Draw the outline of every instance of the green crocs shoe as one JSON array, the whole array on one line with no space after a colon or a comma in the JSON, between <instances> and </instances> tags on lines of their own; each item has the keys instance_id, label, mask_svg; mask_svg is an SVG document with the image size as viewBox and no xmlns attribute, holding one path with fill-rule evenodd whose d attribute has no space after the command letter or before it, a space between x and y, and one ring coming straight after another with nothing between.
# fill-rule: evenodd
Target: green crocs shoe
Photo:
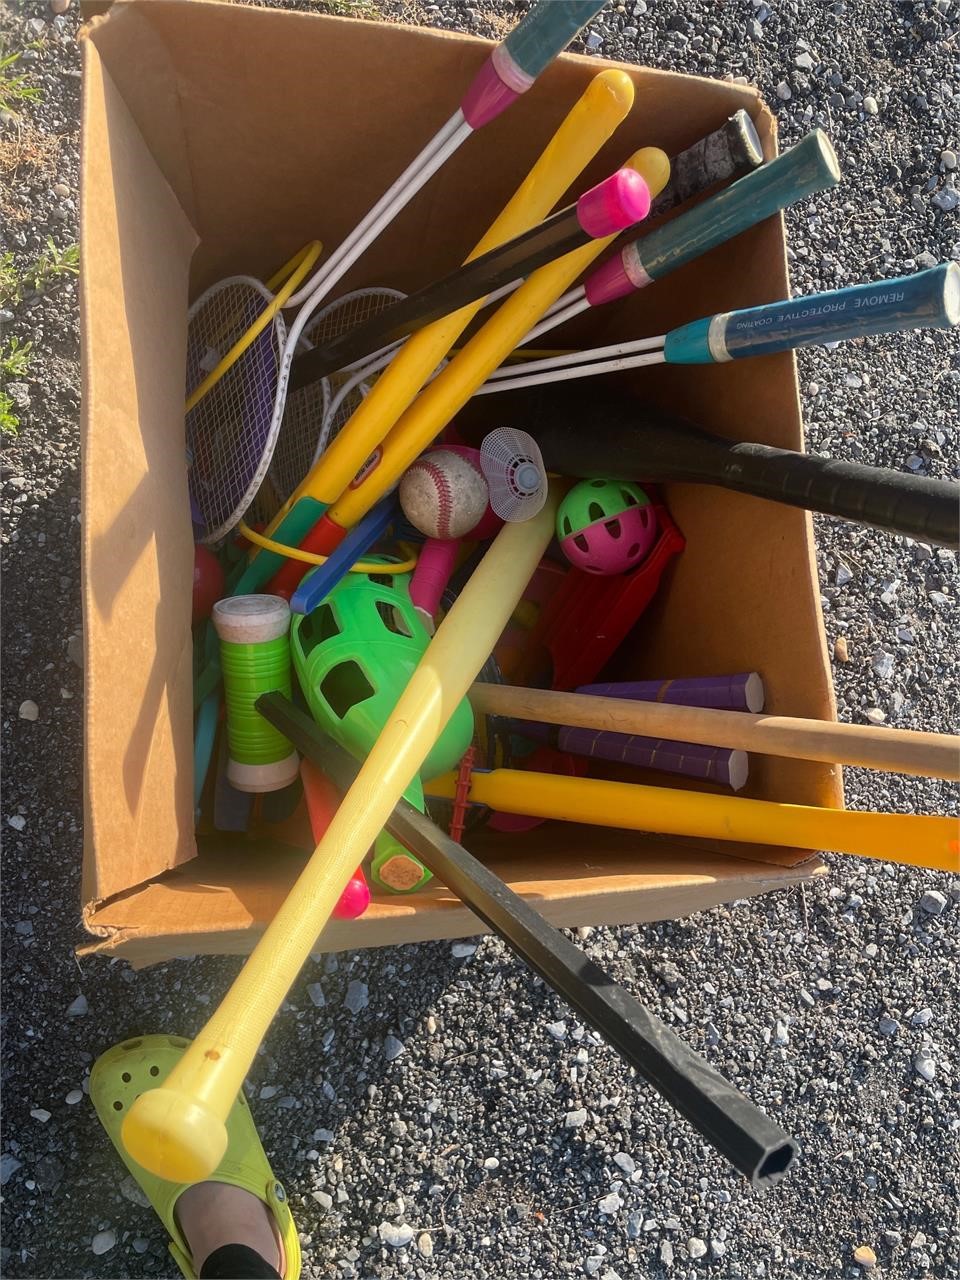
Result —
<instances>
[{"instance_id":1,"label":"green crocs shoe","mask_svg":"<svg viewBox=\"0 0 960 1280\"><path fill-rule=\"evenodd\" d=\"M162 1084L190 1042L182 1038L164 1035L150 1035L130 1039L106 1051L96 1062L90 1076L90 1096L101 1123L130 1173L145 1193L170 1237L169 1249L186 1280L197 1280L197 1273L175 1215L176 1201L190 1184L170 1182L148 1172L128 1155L121 1141L121 1127L125 1113L140 1094ZM283 1186L274 1178L247 1102L241 1090L227 1119L228 1147L222 1162L208 1180L237 1186L261 1198L272 1213L283 1247L285 1258L284 1280L299 1280L301 1273L301 1249Z\"/></svg>"}]
</instances>

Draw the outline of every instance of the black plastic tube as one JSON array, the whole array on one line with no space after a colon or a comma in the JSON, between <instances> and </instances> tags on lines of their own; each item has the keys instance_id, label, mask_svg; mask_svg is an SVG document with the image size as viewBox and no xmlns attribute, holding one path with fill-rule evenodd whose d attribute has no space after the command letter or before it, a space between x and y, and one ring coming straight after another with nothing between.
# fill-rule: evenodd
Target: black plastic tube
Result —
<instances>
[{"instance_id":1,"label":"black plastic tube","mask_svg":"<svg viewBox=\"0 0 960 1280\"><path fill-rule=\"evenodd\" d=\"M756 1188L773 1186L791 1167L797 1152L796 1142L665 1025L586 956L490 870L403 799L387 822L387 828L538 974ZM325 736L310 718L277 692L259 697L256 709L339 787L347 789L359 769L355 761Z\"/></svg>"}]
</instances>

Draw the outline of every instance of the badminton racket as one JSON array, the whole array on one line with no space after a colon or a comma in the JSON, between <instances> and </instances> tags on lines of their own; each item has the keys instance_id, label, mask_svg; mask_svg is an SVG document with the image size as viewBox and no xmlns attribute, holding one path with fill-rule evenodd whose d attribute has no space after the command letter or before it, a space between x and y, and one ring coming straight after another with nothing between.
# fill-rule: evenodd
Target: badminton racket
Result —
<instances>
[{"instance_id":1,"label":"badminton racket","mask_svg":"<svg viewBox=\"0 0 960 1280\"><path fill-rule=\"evenodd\" d=\"M727 440L649 406L614 388L543 387L506 392L497 400L498 418L515 424L530 433L539 445L547 470L578 478L605 478L654 483L672 482L706 484L896 532L926 542L948 546L960 545L960 505L957 486L952 482L753 443ZM478 436L489 427L489 411L481 400L472 403L457 417L460 428Z\"/></svg>"},{"instance_id":2,"label":"badminton racket","mask_svg":"<svg viewBox=\"0 0 960 1280\"><path fill-rule=\"evenodd\" d=\"M646 217L651 203L645 182L636 171L625 167L582 195L576 203L552 215L542 223L470 262L437 282L408 296L368 322L295 359L290 382L290 391L344 367L480 298L528 275L541 266L591 241L619 232Z\"/></svg>"},{"instance_id":3,"label":"badminton racket","mask_svg":"<svg viewBox=\"0 0 960 1280\"><path fill-rule=\"evenodd\" d=\"M631 242L591 273L584 283L565 294L523 341L527 343L587 310L622 297L649 285L802 199L835 186L841 180L838 162L829 138L816 129L789 150L672 221Z\"/></svg>"},{"instance_id":4,"label":"badminton racket","mask_svg":"<svg viewBox=\"0 0 960 1280\"><path fill-rule=\"evenodd\" d=\"M283 544L299 544L329 504L341 495L430 377L482 305L476 302L418 332L404 344L367 398L268 528ZM470 255L476 257L541 221L626 117L634 101L634 85L624 72L609 69L595 76L560 125L528 175ZM283 564L282 558L260 552L251 560L241 584L244 591L258 591Z\"/></svg>"},{"instance_id":5,"label":"badminton racket","mask_svg":"<svg viewBox=\"0 0 960 1280\"><path fill-rule=\"evenodd\" d=\"M492 53L470 86L457 111L325 263L285 304L299 309L280 348L256 338L230 372L240 372L236 378L221 377L199 403L206 406L202 420L186 425L191 447L191 495L204 519L203 539L216 543L242 518L269 467L284 411L291 364L308 321L322 300L360 256L473 131L490 122L520 96L603 4L592 0L553 0L536 5ZM275 322L274 337L283 332Z\"/></svg>"},{"instance_id":6,"label":"badminton racket","mask_svg":"<svg viewBox=\"0 0 960 1280\"><path fill-rule=\"evenodd\" d=\"M330 439L349 417L371 384L361 376L355 379L348 373L334 386L325 377L298 388L290 387L268 474L281 501L288 499L306 475ZM402 300L406 296L399 290L375 287L356 290L342 296L315 313L301 340L314 348L322 348Z\"/></svg>"},{"instance_id":7,"label":"badminton racket","mask_svg":"<svg viewBox=\"0 0 960 1280\"><path fill-rule=\"evenodd\" d=\"M659 364L716 364L751 356L772 354L811 345L822 345L860 337L931 327L953 327L960 319L960 264L951 262L911 275L706 317L674 329L668 334L500 368L475 394L490 394L504 389L533 386Z\"/></svg>"}]
</instances>

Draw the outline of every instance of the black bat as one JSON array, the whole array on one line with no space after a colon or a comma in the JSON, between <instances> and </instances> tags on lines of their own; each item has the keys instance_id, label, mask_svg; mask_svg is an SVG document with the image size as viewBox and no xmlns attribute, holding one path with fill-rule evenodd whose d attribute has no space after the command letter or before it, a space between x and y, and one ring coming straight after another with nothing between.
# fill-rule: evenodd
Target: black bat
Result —
<instances>
[{"instance_id":1,"label":"black bat","mask_svg":"<svg viewBox=\"0 0 960 1280\"><path fill-rule=\"evenodd\" d=\"M758 1187L770 1187L784 1175L796 1156L796 1142L665 1025L605 973L491 871L410 804L401 799L386 827L594 1028L740 1172ZM287 737L300 752L320 768L338 786L347 789L358 771L358 764L320 731L314 721L277 692L259 697L256 710Z\"/></svg>"},{"instance_id":2,"label":"black bat","mask_svg":"<svg viewBox=\"0 0 960 1280\"><path fill-rule=\"evenodd\" d=\"M579 478L603 477L644 482L684 482L711 485L837 517L947 547L960 547L960 488L953 482L716 436L684 420L648 406L628 394L604 386L583 390L566 383L499 392L491 405L483 398L473 398L458 416L458 422L469 431L485 432L505 423L528 431L536 440L548 470Z\"/></svg>"}]
</instances>

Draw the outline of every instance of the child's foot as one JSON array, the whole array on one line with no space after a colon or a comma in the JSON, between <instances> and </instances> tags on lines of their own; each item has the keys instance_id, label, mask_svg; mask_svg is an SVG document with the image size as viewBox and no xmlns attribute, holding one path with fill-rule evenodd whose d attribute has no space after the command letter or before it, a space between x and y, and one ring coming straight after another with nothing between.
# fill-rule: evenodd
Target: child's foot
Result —
<instances>
[{"instance_id":1,"label":"child's foot","mask_svg":"<svg viewBox=\"0 0 960 1280\"><path fill-rule=\"evenodd\" d=\"M228 1244L242 1244L254 1250L282 1276L284 1272L283 1250L271 1211L259 1197L239 1187L222 1183L208 1181L192 1185L178 1197L175 1210L178 1223L188 1244L192 1260L198 1274L207 1258L217 1249Z\"/></svg>"}]
</instances>

